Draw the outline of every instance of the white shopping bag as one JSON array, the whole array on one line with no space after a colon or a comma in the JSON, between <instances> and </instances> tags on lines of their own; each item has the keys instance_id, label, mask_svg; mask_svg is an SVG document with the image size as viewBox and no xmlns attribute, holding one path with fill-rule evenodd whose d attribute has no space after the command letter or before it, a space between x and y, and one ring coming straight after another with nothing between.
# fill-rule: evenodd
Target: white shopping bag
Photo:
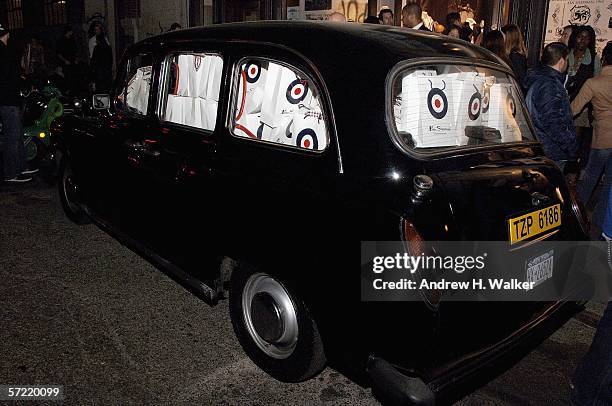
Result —
<instances>
[{"instance_id":1,"label":"white shopping bag","mask_svg":"<svg viewBox=\"0 0 612 406\"><path fill-rule=\"evenodd\" d=\"M126 94L126 102L128 106L136 110L140 113L145 114L147 110L152 68L151 66L138 68L135 74L128 83Z\"/></svg>"},{"instance_id":2,"label":"white shopping bag","mask_svg":"<svg viewBox=\"0 0 612 406\"><path fill-rule=\"evenodd\" d=\"M396 114L399 110L400 120L399 130L411 134L416 147L445 146L452 146L457 145L457 138L455 130L455 122L452 78L448 78L442 75L438 76L434 70L418 70L402 78L402 90L400 100L395 102L400 106L395 108Z\"/></svg>"},{"instance_id":3,"label":"white shopping bag","mask_svg":"<svg viewBox=\"0 0 612 406\"><path fill-rule=\"evenodd\" d=\"M456 78L453 82L453 87L456 116L456 128L458 140L458 145L466 145L469 140L465 133L467 126L482 126L482 104L484 89L485 77L475 72L463 72L458 74Z\"/></svg>"},{"instance_id":4,"label":"white shopping bag","mask_svg":"<svg viewBox=\"0 0 612 406\"><path fill-rule=\"evenodd\" d=\"M501 133L501 142L507 142L520 141L521 137L519 128L515 118L517 111L516 96L514 92L512 84L508 83L495 83L490 88L489 94L490 98L489 106L486 115L487 126L497 129Z\"/></svg>"}]
</instances>

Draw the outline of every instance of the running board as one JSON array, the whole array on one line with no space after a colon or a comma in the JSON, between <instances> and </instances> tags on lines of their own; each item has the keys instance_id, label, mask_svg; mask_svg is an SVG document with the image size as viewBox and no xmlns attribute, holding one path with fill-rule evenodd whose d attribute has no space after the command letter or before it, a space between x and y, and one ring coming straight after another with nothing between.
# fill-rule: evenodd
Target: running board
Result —
<instances>
[{"instance_id":1,"label":"running board","mask_svg":"<svg viewBox=\"0 0 612 406\"><path fill-rule=\"evenodd\" d=\"M157 254L134 239L122 233L107 222L97 217L86 205L80 204L89 218L91 218L92 222L103 231L114 238L123 245L139 255L171 278L179 283L198 297L208 304L212 306L216 305L219 299L216 291L203 282L187 273L183 270Z\"/></svg>"}]
</instances>

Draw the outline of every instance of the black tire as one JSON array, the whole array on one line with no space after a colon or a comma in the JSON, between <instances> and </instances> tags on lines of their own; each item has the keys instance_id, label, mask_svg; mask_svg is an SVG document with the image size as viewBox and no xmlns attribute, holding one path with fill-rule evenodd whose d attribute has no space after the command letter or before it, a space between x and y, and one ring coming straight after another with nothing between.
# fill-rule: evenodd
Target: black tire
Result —
<instances>
[{"instance_id":1,"label":"black tire","mask_svg":"<svg viewBox=\"0 0 612 406\"><path fill-rule=\"evenodd\" d=\"M229 299L230 315L235 333L244 351L257 366L276 379L283 382L302 382L315 376L326 366L326 360L323 344L316 325L304 302L291 291L278 278L251 268L239 265L232 273L230 295ZM281 359L270 355L262 350L247 326L248 322L246 318L243 305L246 285L255 278L263 276L273 280L282 286L287 294L294 309L297 321L297 340L289 354Z\"/></svg>"},{"instance_id":2,"label":"black tire","mask_svg":"<svg viewBox=\"0 0 612 406\"><path fill-rule=\"evenodd\" d=\"M90 220L78 203L76 187L74 181L74 176L68 159L62 158L59 168L58 175L58 191L62 207L67 217L76 224L81 225L90 223Z\"/></svg>"}]
</instances>

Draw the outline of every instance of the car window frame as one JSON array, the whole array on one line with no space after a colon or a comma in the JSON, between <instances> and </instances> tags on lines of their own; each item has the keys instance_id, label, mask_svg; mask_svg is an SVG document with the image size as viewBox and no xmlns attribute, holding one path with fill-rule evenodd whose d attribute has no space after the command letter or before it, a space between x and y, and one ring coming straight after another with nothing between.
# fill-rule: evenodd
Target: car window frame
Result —
<instances>
[{"instance_id":1,"label":"car window frame","mask_svg":"<svg viewBox=\"0 0 612 406\"><path fill-rule=\"evenodd\" d=\"M398 62L388 73L385 83L385 123L390 137L393 143L398 149L412 158L425 161L473 152L518 147L540 146L541 144L538 140L523 96L513 71L508 67L489 61L460 57L423 57ZM443 147L436 151L424 151L409 147L402 141L396 126L393 107L394 103L393 96L393 84L398 74L410 69L425 65L460 65L487 68L506 74L511 80L516 90L523 115L533 137L533 140L526 140L503 143L494 143L475 146L461 146Z\"/></svg>"},{"instance_id":2,"label":"car window frame","mask_svg":"<svg viewBox=\"0 0 612 406\"><path fill-rule=\"evenodd\" d=\"M260 54L245 54L235 55L230 72L231 73L229 90L230 94L228 99L226 123L226 130L232 139L269 147L286 151L304 153L315 156L324 154L329 150L333 141L332 138L335 133L335 123L333 114L327 113L331 106L328 97L327 88L319 84L319 81L312 79L319 77L308 73L302 68L278 58L278 57L263 56ZM278 64L302 75L309 81L315 85L320 101L321 109L326 125L327 138L325 148L321 150L313 150L291 145L262 140L241 136L234 133L235 115L238 92L240 69L243 62L249 60L256 60L272 62Z\"/></svg>"},{"instance_id":3,"label":"car window frame","mask_svg":"<svg viewBox=\"0 0 612 406\"><path fill-rule=\"evenodd\" d=\"M119 88L122 88L124 93L127 91L127 76L130 69L130 65L133 59L134 58L140 56L150 56L151 60L151 80L148 97L147 106L147 111L143 113L138 113L125 108L118 108L116 104L117 102L117 98L120 93L113 94L113 106L116 111L133 118L142 119L146 119L149 115L151 111L152 104L151 104L154 92L155 60L155 53L151 50L143 50L130 54L126 54L125 58L126 60L124 65L122 83L118 82L115 87L115 92L118 92ZM124 103L127 107L126 98L124 96ZM117 73L117 78L119 78L121 74Z\"/></svg>"},{"instance_id":4,"label":"car window frame","mask_svg":"<svg viewBox=\"0 0 612 406\"><path fill-rule=\"evenodd\" d=\"M172 49L170 50L164 50L160 59L160 65L161 67L157 85L157 102L155 108L154 114L160 125L171 127L200 134L205 136L210 137L219 129L219 119L223 109L222 103L223 99L222 96L225 89L226 69L228 59L221 50L211 51L207 51L191 49ZM219 56L223 62L219 92L219 100L217 108L215 123L215 127L211 130L199 127L182 124L166 120L161 117L165 114L164 109L166 105L168 93L169 80L166 80L170 75L169 62L171 57L181 55L194 55L201 54Z\"/></svg>"}]
</instances>

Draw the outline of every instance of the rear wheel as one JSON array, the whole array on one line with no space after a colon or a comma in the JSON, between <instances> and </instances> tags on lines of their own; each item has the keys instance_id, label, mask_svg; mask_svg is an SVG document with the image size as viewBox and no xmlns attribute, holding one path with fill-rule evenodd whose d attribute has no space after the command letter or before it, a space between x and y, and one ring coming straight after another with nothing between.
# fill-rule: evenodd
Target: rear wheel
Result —
<instances>
[{"instance_id":1,"label":"rear wheel","mask_svg":"<svg viewBox=\"0 0 612 406\"><path fill-rule=\"evenodd\" d=\"M263 370L273 377L284 382L298 382L306 380L314 376L324 368L326 361L321 338L316 325L303 301L292 292L278 278L266 273L238 267L232 274L230 296L230 313L234 330L242 347L248 356Z\"/></svg>"},{"instance_id":2,"label":"rear wheel","mask_svg":"<svg viewBox=\"0 0 612 406\"><path fill-rule=\"evenodd\" d=\"M75 177L70 164L66 158L63 158L60 163L58 182L58 188L60 199L64 212L71 221L77 224L86 224L90 222L88 217L78 203L78 187L75 181Z\"/></svg>"}]
</instances>

